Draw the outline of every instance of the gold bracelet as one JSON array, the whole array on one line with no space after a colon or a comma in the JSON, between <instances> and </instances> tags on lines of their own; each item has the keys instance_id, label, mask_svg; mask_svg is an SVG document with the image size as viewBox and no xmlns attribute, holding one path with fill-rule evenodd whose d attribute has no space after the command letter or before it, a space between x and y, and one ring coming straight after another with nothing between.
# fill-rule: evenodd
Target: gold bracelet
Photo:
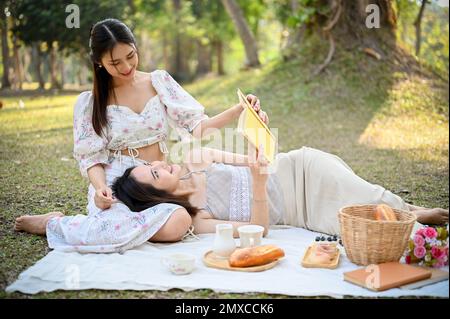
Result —
<instances>
[{"instance_id":1,"label":"gold bracelet","mask_svg":"<svg viewBox=\"0 0 450 319\"><path fill-rule=\"evenodd\" d=\"M258 202L267 202L267 199L253 199L253 201Z\"/></svg>"}]
</instances>

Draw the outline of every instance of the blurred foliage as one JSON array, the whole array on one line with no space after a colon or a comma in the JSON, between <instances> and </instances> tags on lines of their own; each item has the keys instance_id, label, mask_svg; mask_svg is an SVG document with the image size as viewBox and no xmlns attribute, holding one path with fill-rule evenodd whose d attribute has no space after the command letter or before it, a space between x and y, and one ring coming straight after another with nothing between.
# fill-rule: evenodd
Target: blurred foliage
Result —
<instances>
[{"instance_id":1,"label":"blurred foliage","mask_svg":"<svg viewBox=\"0 0 450 319\"><path fill-rule=\"evenodd\" d=\"M273 5L278 18L281 23L291 28L297 28L303 25L308 25L316 23L318 18L323 16L327 16L330 12L330 7L322 1L316 0L297 0L297 8L293 8L292 0L281 0L279 1L274 1Z\"/></svg>"},{"instance_id":2,"label":"blurred foliage","mask_svg":"<svg viewBox=\"0 0 450 319\"><path fill-rule=\"evenodd\" d=\"M148 70L156 67L168 68L174 64L176 46L182 44L181 55L192 79L196 73L196 68L199 64L199 46L206 46L210 53L211 65L210 72L217 73L218 52L216 44L223 43L223 59L226 72L231 73L238 71L243 65L245 59L244 46L220 0L215 0L68 0L3 0L9 13L9 38L16 37L21 45L21 54L25 54L32 43L39 43L44 53L44 64L48 63L47 48L52 43L57 43L60 56L69 57L66 68L67 82L75 83L77 76L88 79L89 75L81 74L80 60L84 59L87 63L88 38L89 30L93 23L108 17L114 17L123 20L135 33L143 56L141 67ZM257 41L261 62L266 63L272 60L281 60L283 42L290 31L304 25L315 25L326 20L331 12L327 0L236 0L240 7ZM427 4L422 23L422 48L418 59L444 77L448 75L449 70L448 17L448 7L439 6L436 0L432 0ZM414 23L420 8L420 1L414 0L393 0L398 16L398 26L397 30L398 42L414 55L415 35ZM67 29L65 25L66 12L65 7L71 3L79 5L81 12L80 29ZM26 70L34 80L35 61L31 61ZM9 39L9 54L13 57L12 42ZM48 76L48 68L43 66L44 77ZM180 7L176 9L178 2Z\"/></svg>"},{"instance_id":3,"label":"blurred foliage","mask_svg":"<svg viewBox=\"0 0 450 319\"><path fill-rule=\"evenodd\" d=\"M425 64L429 66L444 77L448 77L449 71L449 7L443 7L438 5L438 1L432 0L427 3L424 13L421 26L422 36L422 41L421 50L418 58ZM398 30L397 35L400 42L411 54L415 54L415 50L416 36L414 23L419 12L420 6L420 2L413 0L396 0L395 3L397 8L398 22Z\"/></svg>"},{"instance_id":4,"label":"blurred foliage","mask_svg":"<svg viewBox=\"0 0 450 319\"><path fill-rule=\"evenodd\" d=\"M57 42L60 51L65 50L69 53L75 53L79 51L86 52L87 48L86 44L91 26L98 21L108 17L121 17L126 23L129 16L129 9L125 2L121 0L95 1L83 0L73 0L69 1L55 0L16 0L11 2L10 9L12 15L13 23L12 32L28 46L35 42L43 42L49 45L53 42ZM70 14L65 12L65 7L70 4L75 4L79 6L80 10L80 28L76 29L68 29L66 25L66 17Z\"/></svg>"}]
</instances>

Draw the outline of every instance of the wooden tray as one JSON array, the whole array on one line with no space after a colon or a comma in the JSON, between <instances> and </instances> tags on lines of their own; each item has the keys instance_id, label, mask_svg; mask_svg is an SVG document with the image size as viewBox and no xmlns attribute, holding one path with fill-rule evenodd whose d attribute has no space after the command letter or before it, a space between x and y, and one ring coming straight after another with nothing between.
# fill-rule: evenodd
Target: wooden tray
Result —
<instances>
[{"instance_id":1,"label":"wooden tray","mask_svg":"<svg viewBox=\"0 0 450 319\"><path fill-rule=\"evenodd\" d=\"M251 272L255 272L264 271L273 268L277 264L279 260L263 265L258 266L246 267L232 267L230 266L227 258L218 257L214 254L212 250L205 253L203 260L204 264L209 267L221 269L234 271Z\"/></svg>"},{"instance_id":2,"label":"wooden tray","mask_svg":"<svg viewBox=\"0 0 450 319\"><path fill-rule=\"evenodd\" d=\"M301 263L303 267L308 268L320 268L333 269L337 268L337 267L339 263L340 252L338 248L336 247L337 252L336 257L331 261L333 262L325 264L317 263L312 263L307 261L309 256L313 249L314 245L310 245L312 246L309 246L304 255Z\"/></svg>"}]
</instances>

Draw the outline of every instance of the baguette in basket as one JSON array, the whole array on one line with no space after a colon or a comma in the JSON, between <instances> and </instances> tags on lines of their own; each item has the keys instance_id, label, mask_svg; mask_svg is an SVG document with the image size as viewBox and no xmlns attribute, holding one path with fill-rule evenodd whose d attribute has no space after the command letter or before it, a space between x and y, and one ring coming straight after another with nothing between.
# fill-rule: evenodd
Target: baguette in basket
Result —
<instances>
[{"instance_id":1,"label":"baguette in basket","mask_svg":"<svg viewBox=\"0 0 450 319\"><path fill-rule=\"evenodd\" d=\"M263 265L270 263L284 257L284 251L280 248L274 245L265 245L261 246L237 249L233 252L229 258L229 263L231 267L249 267Z\"/></svg>"},{"instance_id":2,"label":"baguette in basket","mask_svg":"<svg viewBox=\"0 0 450 319\"><path fill-rule=\"evenodd\" d=\"M376 206L375 211L375 219L379 221L397 221L397 218L392 208L385 204L380 204Z\"/></svg>"}]
</instances>

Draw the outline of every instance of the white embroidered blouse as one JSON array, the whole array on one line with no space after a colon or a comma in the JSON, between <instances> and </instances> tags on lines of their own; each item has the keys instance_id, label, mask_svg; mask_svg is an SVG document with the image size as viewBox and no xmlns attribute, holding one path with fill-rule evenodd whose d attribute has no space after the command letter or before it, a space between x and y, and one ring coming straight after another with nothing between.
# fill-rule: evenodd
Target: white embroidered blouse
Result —
<instances>
[{"instance_id":1,"label":"white embroidered blouse","mask_svg":"<svg viewBox=\"0 0 450 319\"><path fill-rule=\"evenodd\" d=\"M110 154L124 149L133 149L156 143L158 143L162 152L167 153L167 148L164 142L168 136L168 123L174 128L182 128L191 133L200 122L208 118L204 113L204 107L197 101L176 82L166 70L156 70L151 73L151 82L157 94L148 100L142 112L138 114L126 106L112 105L107 105L107 116L108 124L105 131L105 136L100 137L95 132L92 125L93 97L91 91L82 92L75 103L74 112L74 158L78 161L81 173L86 178L88 168L100 163L108 164Z\"/></svg>"}]
</instances>

